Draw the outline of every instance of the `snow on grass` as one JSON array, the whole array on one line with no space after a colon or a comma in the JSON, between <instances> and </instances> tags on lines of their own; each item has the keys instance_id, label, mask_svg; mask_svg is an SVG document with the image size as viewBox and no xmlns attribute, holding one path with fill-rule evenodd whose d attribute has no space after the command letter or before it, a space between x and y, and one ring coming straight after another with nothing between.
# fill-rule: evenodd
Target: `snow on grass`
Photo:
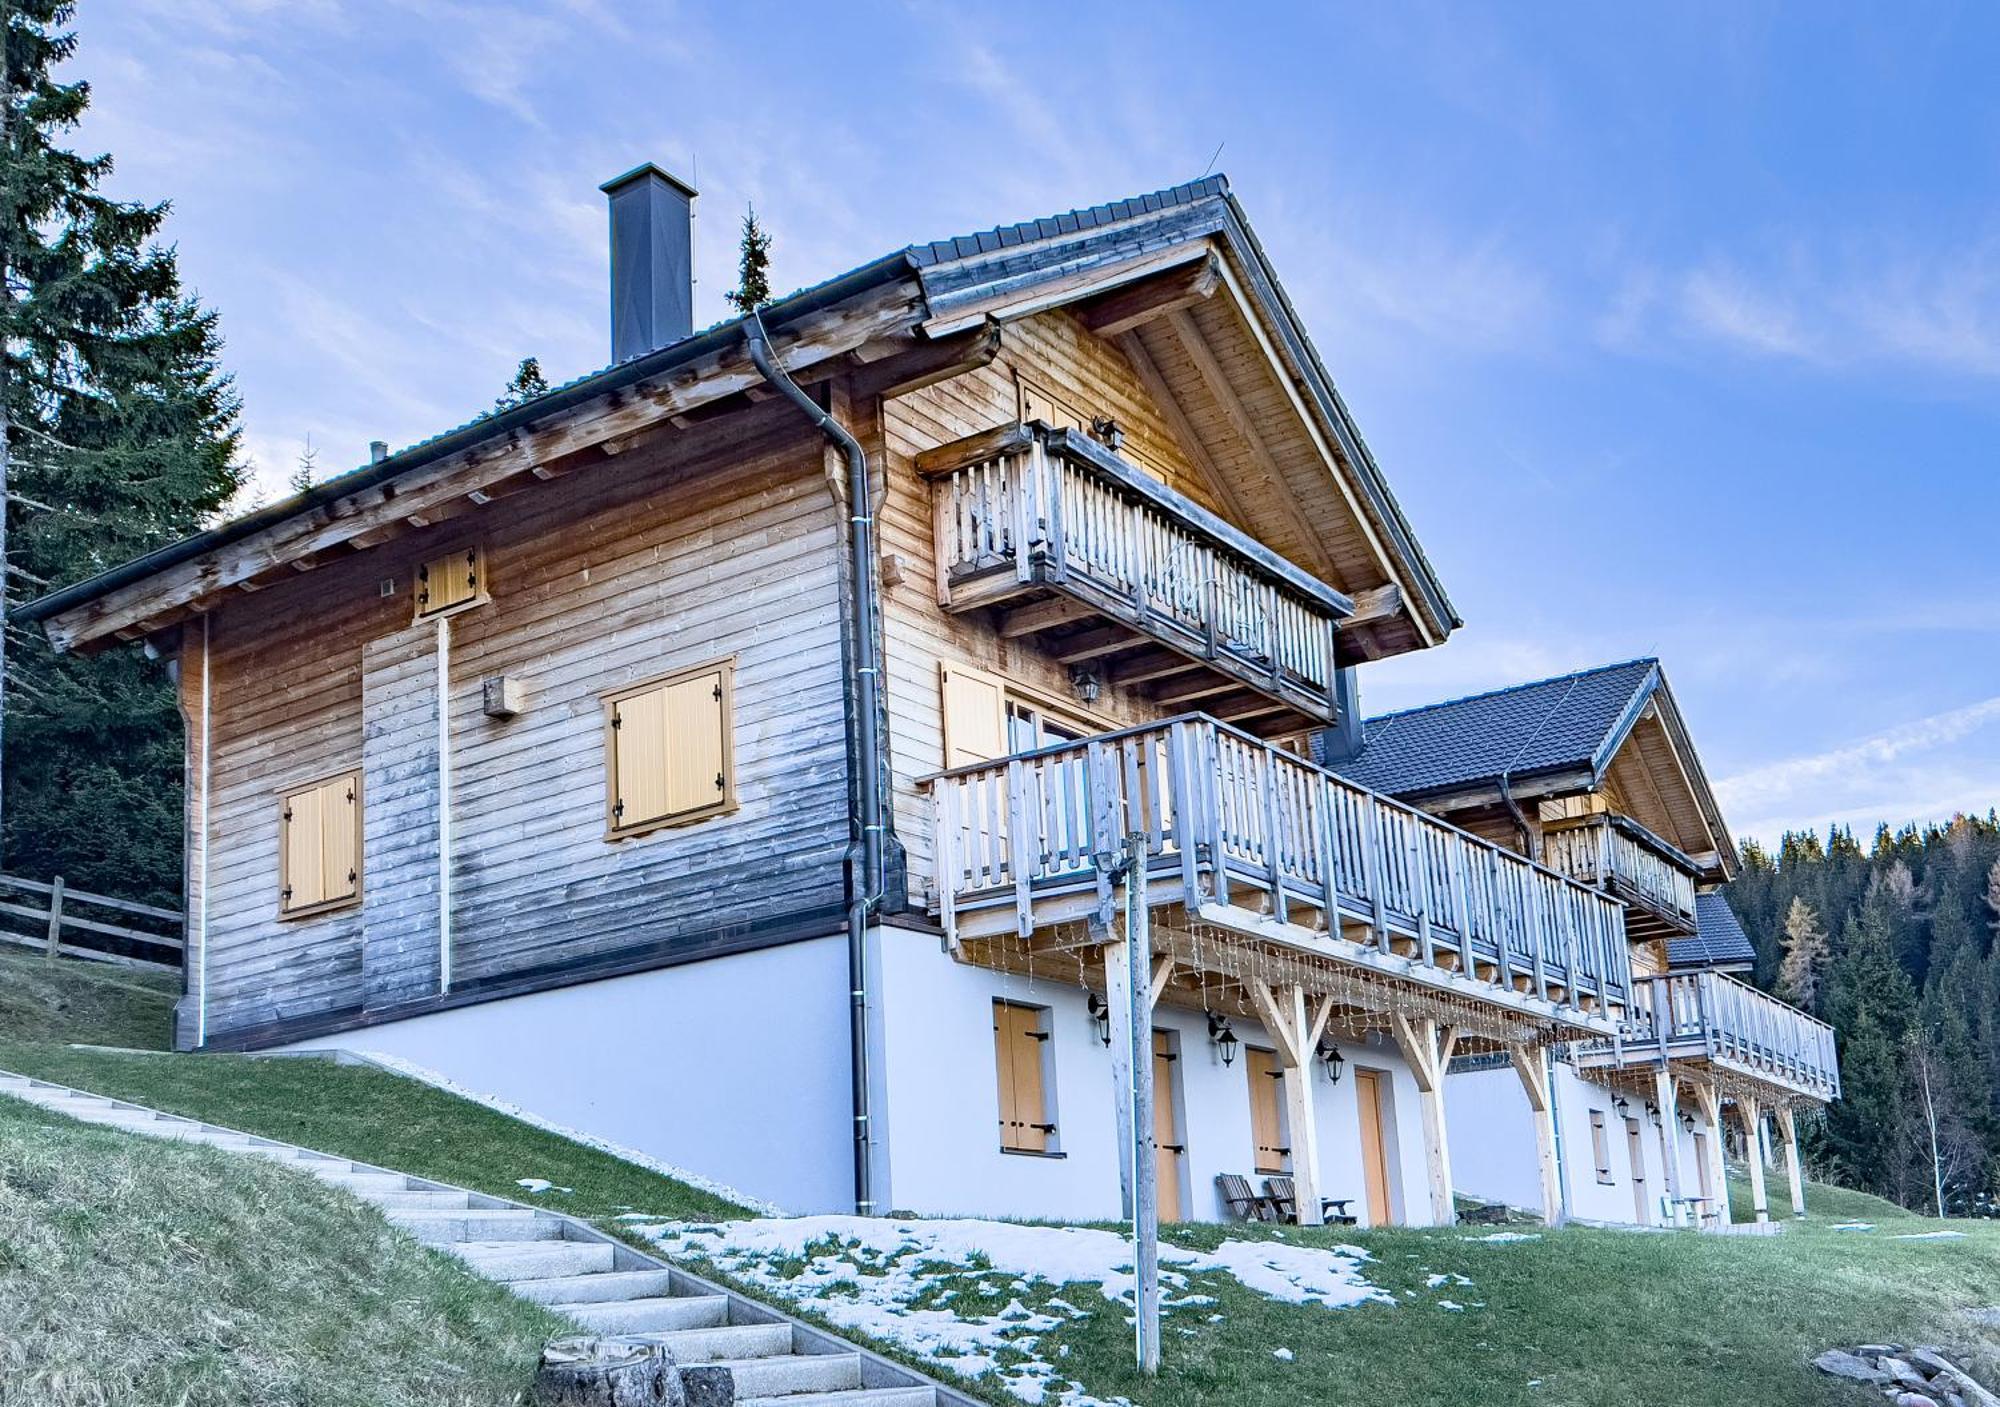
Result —
<instances>
[{"instance_id":1,"label":"snow on grass","mask_svg":"<svg viewBox=\"0 0 2000 1407\"><path fill-rule=\"evenodd\" d=\"M884 1340L971 1378L991 1376L1017 1397L1037 1404L1052 1396L1066 1407L1100 1407L1040 1349L1042 1337L1086 1313L1075 1304L1075 1286L1092 1286L1122 1317L1132 1303L1134 1281L1129 1243L1117 1233L1087 1228L1031 1226L975 1219L888 1219L818 1216L723 1223L666 1223L642 1228L668 1257L705 1261L756 1288L811 1308L837 1327ZM1273 1241L1231 1240L1209 1253L1160 1244L1163 1313L1213 1305L1215 1296L1191 1291L1191 1276L1228 1276L1254 1292L1287 1304L1340 1308L1393 1300L1360 1274L1368 1253L1352 1246L1317 1249ZM1046 1296L1032 1305L1037 1288L1065 1290L1072 1298Z\"/></svg>"},{"instance_id":2,"label":"snow on grass","mask_svg":"<svg viewBox=\"0 0 2000 1407\"><path fill-rule=\"evenodd\" d=\"M1497 1232L1482 1236L1463 1238L1467 1241L1488 1244L1505 1244L1530 1241L1537 1241L1541 1239L1541 1233Z\"/></svg>"},{"instance_id":3,"label":"snow on grass","mask_svg":"<svg viewBox=\"0 0 2000 1407\"><path fill-rule=\"evenodd\" d=\"M540 1194L552 1191L564 1194L573 1193L574 1189L570 1187L559 1186L546 1179L535 1177L516 1178L516 1184L532 1194Z\"/></svg>"},{"instance_id":4,"label":"snow on grass","mask_svg":"<svg viewBox=\"0 0 2000 1407\"><path fill-rule=\"evenodd\" d=\"M1836 1223L1829 1228L1832 1230L1854 1232L1871 1231L1875 1229L1874 1223L1858 1222Z\"/></svg>"},{"instance_id":5,"label":"snow on grass","mask_svg":"<svg viewBox=\"0 0 2000 1407\"><path fill-rule=\"evenodd\" d=\"M1934 1231L1936 1232L1899 1234L1890 1238L1903 1241L1941 1241L1965 1239L1965 1233L1956 1231Z\"/></svg>"}]
</instances>

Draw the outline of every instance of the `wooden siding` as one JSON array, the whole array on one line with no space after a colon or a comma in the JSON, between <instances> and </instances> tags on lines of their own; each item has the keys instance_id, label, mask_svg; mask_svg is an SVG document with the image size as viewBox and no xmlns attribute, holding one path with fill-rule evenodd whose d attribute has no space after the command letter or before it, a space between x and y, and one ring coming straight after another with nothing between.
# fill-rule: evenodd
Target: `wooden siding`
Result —
<instances>
[{"instance_id":1,"label":"wooden siding","mask_svg":"<svg viewBox=\"0 0 2000 1407\"><path fill-rule=\"evenodd\" d=\"M439 987L437 646L440 624L449 629L454 988L811 910L837 911L844 891L841 857L848 839L837 517L825 483L821 440L786 408L772 406L630 447L604 469L534 487L451 521L230 600L209 619L213 759L207 993L209 1038L249 1026L425 999ZM730 655L736 658L732 724L737 810L696 824L606 840L604 693ZM291 922L278 919L276 796L284 785L350 768L363 770L365 880L360 908ZM489 601L412 625L412 581L418 564L478 542ZM501 673L525 680L526 708L512 720L485 716L481 682ZM201 630L189 629L183 643L183 707L198 719Z\"/></svg>"},{"instance_id":2,"label":"wooden siding","mask_svg":"<svg viewBox=\"0 0 2000 1407\"><path fill-rule=\"evenodd\" d=\"M1155 403L1121 355L1064 313L1055 311L1008 325L1002 355L991 364L882 403L879 420L859 406L863 443L883 460L886 490L881 520L882 552L901 561L902 581L884 589L885 689L892 747L894 824L908 854L910 903L920 908L933 877L930 808L915 781L946 767L939 662L1003 675L1012 684L1050 698L1100 729L1109 730L1168 716L1173 712L1131 692L1108 688L1089 709L1076 702L1067 673L1059 663L1026 641L1004 639L981 617L951 617L936 602L931 486L914 471L914 457L922 451L1013 420L1017 412L1017 374L1022 371L1078 407L1094 407L1119 419L1138 453L1167 473L1170 485L1221 514L1215 496L1180 449Z\"/></svg>"}]
</instances>

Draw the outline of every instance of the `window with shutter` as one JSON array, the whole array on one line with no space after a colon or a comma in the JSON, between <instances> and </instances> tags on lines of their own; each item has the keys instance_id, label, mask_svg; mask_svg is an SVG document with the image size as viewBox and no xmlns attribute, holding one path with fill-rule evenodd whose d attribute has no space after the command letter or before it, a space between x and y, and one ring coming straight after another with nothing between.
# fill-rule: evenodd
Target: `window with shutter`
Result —
<instances>
[{"instance_id":1,"label":"window with shutter","mask_svg":"<svg viewBox=\"0 0 2000 1407\"><path fill-rule=\"evenodd\" d=\"M710 817L735 807L730 721L733 697L733 660L706 665L625 689L607 698L607 797L609 833L614 837Z\"/></svg>"},{"instance_id":2,"label":"window with shutter","mask_svg":"<svg viewBox=\"0 0 2000 1407\"><path fill-rule=\"evenodd\" d=\"M417 569L415 598L417 619L433 616L460 606L485 600L487 591L482 551L470 546L427 560Z\"/></svg>"},{"instance_id":3,"label":"window with shutter","mask_svg":"<svg viewBox=\"0 0 2000 1407\"><path fill-rule=\"evenodd\" d=\"M940 665L943 712L944 756L946 769L973 765L1002 757L1008 754L1007 684L999 677L979 670L955 665Z\"/></svg>"},{"instance_id":4,"label":"window with shutter","mask_svg":"<svg viewBox=\"0 0 2000 1407\"><path fill-rule=\"evenodd\" d=\"M351 772L286 790L281 799L280 832L280 915L295 917L336 909L359 900L361 879L361 805L359 773Z\"/></svg>"},{"instance_id":5,"label":"window with shutter","mask_svg":"<svg viewBox=\"0 0 2000 1407\"><path fill-rule=\"evenodd\" d=\"M1046 1071L1049 1038L1046 1009L995 1000L993 1007L1001 1150L1011 1152L1054 1153L1055 1124L1046 1098Z\"/></svg>"},{"instance_id":6,"label":"window with shutter","mask_svg":"<svg viewBox=\"0 0 2000 1407\"><path fill-rule=\"evenodd\" d=\"M1614 1181L1611 1164L1611 1156L1605 1117L1601 1111L1592 1110L1589 1117L1591 1138L1595 1167L1596 1181L1608 1185Z\"/></svg>"}]
</instances>

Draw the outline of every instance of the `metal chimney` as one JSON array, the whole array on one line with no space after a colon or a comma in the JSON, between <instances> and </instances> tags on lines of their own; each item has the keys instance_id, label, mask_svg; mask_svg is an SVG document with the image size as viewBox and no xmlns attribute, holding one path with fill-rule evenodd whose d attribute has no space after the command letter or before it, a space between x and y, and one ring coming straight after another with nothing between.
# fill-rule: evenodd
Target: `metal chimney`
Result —
<instances>
[{"instance_id":1,"label":"metal chimney","mask_svg":"<svg viewBox=\"0 0 2000 1407\"><path fill-rule=\"evenodd\" d=\"M691 214L696 189L648 162L602 185L609 202L612 361L624 362L688 337L692 332Z\"/></svg>"}]
</instances>

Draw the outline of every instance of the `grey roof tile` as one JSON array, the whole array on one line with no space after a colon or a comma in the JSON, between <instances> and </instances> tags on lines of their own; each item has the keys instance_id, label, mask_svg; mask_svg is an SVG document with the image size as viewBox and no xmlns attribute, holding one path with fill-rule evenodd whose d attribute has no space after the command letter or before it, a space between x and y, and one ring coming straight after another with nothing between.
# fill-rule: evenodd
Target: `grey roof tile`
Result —
<instances>
[{"instance_id":1,"label":"grey roof tile","mask_svg":"<svg viewBox=\"0 0 2000 1407\"><path fill-rule=\"evenodd\" d=\"M1326 764L1358 783L1392 795L1421 794L1448 787L1480 784L1545 770L1590 764L1631 709L1637 695L1657 674L1657 659L1642 658L1368 719L1363 726L1363 745L1354 757Z\"/></svg>"},{"instance_id":2,"label":"grey roof tile","mask_svg":"<svg viewBox=\"0 0 2000 1407\"><path fill-rule=\"evenodd\" d=\"M1225 194L1229 188L1226 177L1218 173L1155 192L943 240L912 246L907 252L918 266L928 266L990 250L1083 231Z\"/></svg>"},{"instance_id":3,"label":"grey roof tile","mask_svg":"<svg viewBox=\"0 0 2000 1407\"><path fill-rule=\"evenodd\" d=\"M1697 932L1694 936L1669 940L1669 965L1675 968L1755 965L1756 951L1721 891L1711 891L1696 895Z\"/></svg>"}]
</instances>

